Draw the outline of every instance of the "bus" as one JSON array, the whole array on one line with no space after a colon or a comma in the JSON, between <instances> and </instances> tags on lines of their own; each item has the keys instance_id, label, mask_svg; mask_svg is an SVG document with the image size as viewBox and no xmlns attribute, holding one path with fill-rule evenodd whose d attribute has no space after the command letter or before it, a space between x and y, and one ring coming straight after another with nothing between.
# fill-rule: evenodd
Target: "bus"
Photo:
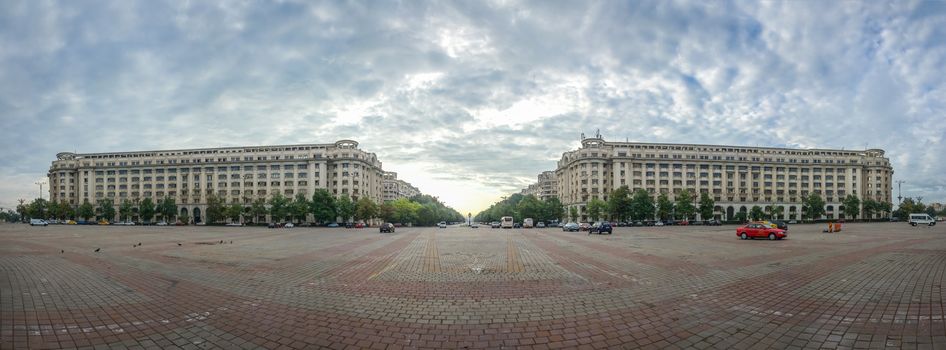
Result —
<instances>
[{"instance_id":1,"label":"bus","mask_svg":"<svg viewBox=\"0 0 946 350\"><path fill-rule=\"evenodd\" d=\"M509 229L513 228L513 217L509 216L506 216L502 217L500 222L501 224L501 228L509 228Z\"/></svg>"}]
</instances>

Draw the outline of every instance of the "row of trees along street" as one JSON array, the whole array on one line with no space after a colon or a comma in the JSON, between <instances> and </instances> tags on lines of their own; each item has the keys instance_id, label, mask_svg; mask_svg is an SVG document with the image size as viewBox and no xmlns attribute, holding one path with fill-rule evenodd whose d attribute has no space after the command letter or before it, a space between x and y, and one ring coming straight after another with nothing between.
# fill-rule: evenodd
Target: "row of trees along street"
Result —
<instances>
[{"instance_id":1,"label":"row of trees along street","mask_svg":"<svg viewBox=\"0 0 946 350\"><path fill-rule=\"evenodd\" d=\"M679 191L672 201L667 193L660 193L655 198L648 191L641 189L631 192L627 186L623 186L610 193L607 201L595 198L586 203L584 214L592 221L605 220L628 221L686 219L694 219L698 213L701 219L719 218L720 214L715 212L715 200L707 193L702 193L697 197L687 190ZM541 200L533 195L514 194L494 204L475 216L478 221L497 221L504 216L511 216L517 219L532 218L538 221L556 221L567 218L571 221L578 221L581 217L578 207L573 206L566 212L560 200L554 197ZM855 219L863 217L872 218L877 214L891 214L892 204L888 202L878 202L871 199L861 201L856 195L848 195L843 201L843 212L846 218ZM741 222L784 217L785 206L769 205L765 206L753 206L747 211L739 211L727 220ZM801 208L802 216L808 220L819 220L825 215L826 203L816 192L803 199ZM898 210L906 212L915 212L934 211L914 202L911 198L907 198Z\"/></svg>"},{"instance_id":2,"label":"row of trees along street","mask_svg":"<svg viewBox=\"0 0 946 350\"><path fill-rule=\"evenodd\" d=\"M455 210L446 206L434 197L422 195L379 204L363 196L354 202L347 194L336 198L325 189L317 189L310 198L300 193L291 198L276 194L267 199L259 198L247 205L236 203L227 205L219 196L208 196L205 212L207 223L240 222L258 223L266 220L267 215L273 221L299 222L312 221L320 224L332 222L367 221L379 218L385 221L426 226L434 225L440 221L463 222L463 216ZM11 211L0 213L5 221L19 221L31 218L54 219L103 219L125 221L133 218L146 223L156 218L168 222L178 221L189 222L190 216L178 212L178 207L173 198L168 197L154 201L149 197L138 201L124 200L116 207L112 199L101 199L96 205L86 202L76 207L64 202L51 202L44 199L36 199L28 203L21 199L15 213Z\"/></svg>"}]
</instances>

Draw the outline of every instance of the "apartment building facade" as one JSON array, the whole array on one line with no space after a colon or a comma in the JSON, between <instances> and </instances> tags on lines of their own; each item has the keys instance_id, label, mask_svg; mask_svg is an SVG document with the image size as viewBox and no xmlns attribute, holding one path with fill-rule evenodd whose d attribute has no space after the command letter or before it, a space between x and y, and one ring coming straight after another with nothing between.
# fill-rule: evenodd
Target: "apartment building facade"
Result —
<instances>
[{"instance_id":1,"label":"apartment building facade","mask_svg":"<svg viewBox=\"0 0 946 350\"><path fill-rule=\"evenodd\" d=\"M530 185L523 189L520 193L524 195L533 195L542 200L545 200L552 197L557 197L557 190L556 175L555 171L544 171L537 176L537 182Z\"/></svg>"},{"instance_id":2,"label":"apartment building facade","mask_svg":"<svg viewBox=\"0 0 946 350\"><path fill-rule=\"evenodd\" d=\"M188 215L194 222L201 222L206 212L208 195L216 195L228 204L238 203L248 205L258 198L268 199L278 193L290 198L300 193L310 198L316 189L325 189L337 197L347 195L355 199L366 197L380 203L382 199L382 164L374 154L358 148L358 142L351 140L341 140L330 144L314 144L236 147L76 154L69 152L58 153L48 172L50 201L64 201L76 207L87 201L97 206L98 200L112 199L116 207L126 199L136 203L148 197L155 201L168 197L173 198L177 204L179 213Z\"/></svg>"},{"instance_id":3,"label":"apartment building facade","mask_svg":"<svg viewBox=\"0 0 946 350\"><path fill-rule=\"evenodd\" d=\"M396 172L383 172L383 201L392 201L403 198L410 198L420 194L419 190L408 182L398 179Z\"/></svg>"},{"instance_id":4,"label":"apartment building facade","mask_svg":"<svg viewBox=\"0 0 946 350\"><path fill-rule=\"evenodd\" d=\"M818 193L825 201L826 219L843 218L843 199L851 193L863 200L869 198L877 201L891 202L893 168L881 149L855 150L803 149L730 146L716 145L610 142L598 136L582 139L580 149L563 153L556 170L558 196L566 207L577 207L582 220L587 220L585 206L590 199L597 198L606 201L612 190L626 185L632 192L642 188L655 196L660 193L666 193L671 197L686 188L697 198L703 193L708 193L715 201L714 217L724 220L731 218L740 211L747 212L754 206L781 206L783 220L801 219L803 199L811 193Z\"/></svg>"}]
</instances>

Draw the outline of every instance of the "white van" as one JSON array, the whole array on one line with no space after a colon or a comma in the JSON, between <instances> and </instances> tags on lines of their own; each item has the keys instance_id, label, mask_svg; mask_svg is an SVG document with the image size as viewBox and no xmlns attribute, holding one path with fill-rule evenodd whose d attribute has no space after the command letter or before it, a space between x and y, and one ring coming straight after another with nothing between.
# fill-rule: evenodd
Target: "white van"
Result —
<instances>
[{"instance_id":1,"label":"white van","mask_svg":"<svg viewBox=\"0 0 946 350\"><path fill-rule=\"evenodd\" d=\"M531 218L527 218L525 219L524 219L522 227L525 228L533 228L533 219Z\"/></svg>"},{"instance_id":2,"label":"white van","mask_svg":"<svg viewBox=\"0 0 946 350\"><path fill-rule=\"evenodd\" d=\"M513 221L513 217L509 216L505 216L501 218L500 225L503 229L507 228L511 229L514 225Z\"/></svg>"},{"instance_id":3,"label":"white van","mask_svg":"<svg viewBox=\"0 0 946 350\"><path fill-rule=\"evenodd\" d=\"M48 224L45 220L41 219L31 219L30 221L30 225L33 226L47 226Z\"/></svg>"},{"instance_id":4,"label":"white van","mask_svg":"<svg viewBox=\"0 0 946 350\"><path fill-rule=\"evenodd\" d=\"M925 213L914 213L910 214L909 223L911 226L923 225L934 226L936 223L935 219L931 217Z\"/></svg>"}]
</instances>

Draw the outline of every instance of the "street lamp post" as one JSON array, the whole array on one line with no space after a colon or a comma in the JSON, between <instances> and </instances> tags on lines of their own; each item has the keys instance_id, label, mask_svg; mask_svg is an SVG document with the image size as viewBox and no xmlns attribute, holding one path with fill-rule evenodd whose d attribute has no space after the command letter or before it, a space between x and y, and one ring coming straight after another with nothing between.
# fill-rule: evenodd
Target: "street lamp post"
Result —
<instances>
[{"instance_id":1,"label":"street lamp post","mask_svg":"<svg viewBox=\"0 0 946 350\"><path fill-rule=\"evenodd\" d=\"M35 182L36 185L39 185L39 198L42 199L42 189L44 184L45 186L46 182L44 181L38 181L40 182Z\"/></svg>"},{"instance_id":2,"label":"street lamp post","mask_svg":"<svg viewBox=\"0 0 946 350\"><path fill-rule=\"evenodd\" d=\"M898 207L901 203L902 205L902 194L901 187L902 183L903 183L907 182L903 180L899 180L895 182L898 184Z\"/></svg>"}]
</instances>

